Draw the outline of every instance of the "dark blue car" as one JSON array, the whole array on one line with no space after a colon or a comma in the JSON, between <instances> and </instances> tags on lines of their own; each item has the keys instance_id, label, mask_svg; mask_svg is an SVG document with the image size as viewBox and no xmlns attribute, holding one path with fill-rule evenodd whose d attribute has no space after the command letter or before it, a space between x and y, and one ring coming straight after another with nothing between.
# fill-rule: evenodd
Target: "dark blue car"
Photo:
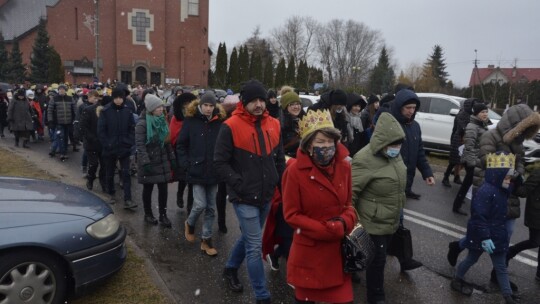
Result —
<instances>
[{"instance_id":1,"label":"dark blue car","mask_svg":"<svg viewBox=\"0 0 540 304\"><path fill-rule=\"evenodd\" d=\"M90 286L108 277L122 268L126 258L126 249L125 244L126 232L108 204L96 195L76 187L57 182L20 178L0 177L0 303L63 303L66 297L71 294L80 295Z\"/></svg>"}]
</instances>

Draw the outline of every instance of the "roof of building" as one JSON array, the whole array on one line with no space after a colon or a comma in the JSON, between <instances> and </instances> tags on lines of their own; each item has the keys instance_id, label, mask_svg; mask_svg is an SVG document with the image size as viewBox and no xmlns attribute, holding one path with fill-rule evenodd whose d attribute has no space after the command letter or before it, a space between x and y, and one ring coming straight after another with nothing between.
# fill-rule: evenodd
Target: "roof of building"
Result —
<instances>
[{"instance_id":1,"label":"roof of building","mask_svg":"<svg viewBox=\"0 0 540 304\"><path fill-rule=\"evenodd\" d=\"M46 18L47 12L47 6L54 6L61 0L26 0L22 1L10 0L0 2L0 28L3 36L6 41L10 41L25 34L37 26L39 23L40 18Z\"/></svg>"},{"instance_id":2,"label":"roof of building","mask_svg":"<svg viewBox=\"0 0 540 304\"><path fill-rule=\"evenodd\" d=\"M484 82L484 80L494 73L499 72L507 78L509 82L516 82L521 80L530 81L536 80L540 80L540 68L505 68L493 67L491 66L487 68L478 68L478 77L476 73L476 69L473 69L471 75L469 85L470 86L478 85L480 82Z\"/></svg>"}]
</instances>

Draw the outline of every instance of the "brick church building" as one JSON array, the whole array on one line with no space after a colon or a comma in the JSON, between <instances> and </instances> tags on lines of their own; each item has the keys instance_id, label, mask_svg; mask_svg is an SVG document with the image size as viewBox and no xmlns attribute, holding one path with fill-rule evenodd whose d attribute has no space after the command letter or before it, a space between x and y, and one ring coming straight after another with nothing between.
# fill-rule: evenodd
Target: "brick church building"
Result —
<instances>
[{"instance_id":1,"label":"brick church building","mask_svg":"<svg viewBox=\"0 0 540 304\"><path fill-rule=\"evenodd\" d=\"M13 39L18 38L24 62L29 65L32 50L40 18L44 18L50 38L49 44L53 46L61 56L66 71L65 80L72 83L91 82L96 74L100 82L116 79L126 83L155 84L177 84L207 87L207 74L210 62L210 53L208 47L209 0L23 0L0 0L0 27L9 50ZM98 64L96 68L96 56Z\"/></svg>"}]
</instances>

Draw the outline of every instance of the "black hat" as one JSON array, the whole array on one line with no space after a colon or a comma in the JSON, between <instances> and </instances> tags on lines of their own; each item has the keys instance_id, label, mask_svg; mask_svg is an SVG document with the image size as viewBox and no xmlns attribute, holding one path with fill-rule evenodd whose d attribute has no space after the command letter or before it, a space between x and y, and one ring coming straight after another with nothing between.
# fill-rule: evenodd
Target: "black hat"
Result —
<instances>
[{"instance_id":1,"label":"black hat","mask_svg":"<svg viewBox=\"0 0 540 304\"><path fill-rule=\"evenodd\" d=\"M473 115L477 115L484 110L488 110L487 106L482 102L475 102L473 106Z\"/></svg>"},{"instance_id":2,"label":"black hat","mask_svg":"<svg viewBox=\"0 0 540 304\"><path fill-rule=\"evenodd\" d=\"M121 88L115 88L112 92L111 96L112 96L113 99L120 98L124 99L125 97L125 91Z\"/></svg>"},{"instance_id":3,"label":"black hat","mask_svg":"<svg viewBox=\"0 0 540 304\"><path fill-rule=\"evenodd\" d=\"M336 89L336 90L331 91L329 96L331 106L332 105L341 105L345 106L347 103L347 95L344 91L340 89Z\"/></svg>"},{"instance_id":4,"label":"black hat","mask_svg":"<svg viewBox=\"0 0 540 304\"><path fill-rule=\"evenodd\" d=\"M350 111L353 105L360 105L361 109L363 109L367 104L367 103L362 96L355 93L348 93L347 97L347 111L351 112Z\"/></svg>"},{"instance_id":5,"label":"black hat","mask_svg":"<svg viewBox=\"0 0 540 304\"><path fill-rule=\"evenodd\" d=\"M395 95L390 93L391 94L386 94L380 101L379 103L381 107L382 106L386 103L393 101L395 99Z\"/></svg>"},{"instance_id":6,"label":"black hat","mask_svg":"<svg viewBox=\"0 0 540 304\"><path fill-rule=\"evenodd\" d=\"M275 91L271 89L267 91L269 92L267 93L268 99L272 98L276 98L277 96Z\"/></svg>"},{"instance_id":7,"label":"black hat","mask_svg":"<svg viewBox=\"0 0 540 304\"><path fill-rule=\"evenodd\" d=\"M377 95L371 94L368 98L368 105L371 104L376 103L374 102L380 101L379 97Z\"/></svg>"},{"instance_id":8,"label":"black hat","mask_svg":"<svg viewBox=\"0 0 540 304\"><path fill-rule=\"evenodd\" d=\"M110 96L103 96L103 98L101 100L101 104L102 106L106 106L108 104L112 101L112 97Z\"/></svg>"},{"instance_id":9,"label":"black hat","mask_svg":"<svg viewBox=\"0 0 540 304\"><path fill-rule=\"evenodd\" d=\"M250 80L243 85L240 92L241 100L244 106L248 104L250 102L258 98L262 99L266 101L268 99L267 96L267 92L263 85L263 84L256 80Z\"/></svg>"}]
</instances>

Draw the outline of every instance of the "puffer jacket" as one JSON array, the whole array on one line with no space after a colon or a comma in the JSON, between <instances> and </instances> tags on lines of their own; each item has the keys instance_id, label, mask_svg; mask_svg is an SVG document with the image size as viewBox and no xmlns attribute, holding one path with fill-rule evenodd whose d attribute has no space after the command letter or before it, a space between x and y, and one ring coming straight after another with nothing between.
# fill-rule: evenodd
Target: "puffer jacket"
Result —
<instances>
[{"instance_id":1,"label":"puffer jacket","mask_svg":"<svg viewBox=\"0 0 540 304\"><path fill-rule=\"evenodd\" d=\"M406 167L400 155L394 158L388 157L382 149L396 141L404 138L405 134L397 120L388 113L381 113L370 143L357 153L354 157L352 163L352 201L359 214L361 222L369 234L380 235L391 235L398 229L400 211L403 207L406 199L405 194L406 178Z\"/></svg>"},{"instance_id":2,"label":"puffer jacket","mask_svg":"<svg viewBox=\"0 0 540 304\"><path fill-rule=\"evenodd\" d=\"M484 172L487 153L501 152L512 153L516 156L516 170L522 177L525 171L523 158L524 154L523 143L525 139L529 139L535 136L540 128L540 115L532 110L528 105L523 104L519 104L511 107L504 113L496 128L489 130L482 135L480 139L480 144L479 157L481 161L477 165L478 170L475 170L475 175L474 184L478 186L484 178ZM508 218L519 218L521 212L520 207L519 199L512 194L508 200Z\"/></svg>"},{"instance_id":3,"label":"puffer jacket","mask_svg":"<svg viewBox=\"0 0 540 304\"><path fill-rule=\"evenodd\" d=\"M464 142L465 130L470 120L472 114L472 107L476 99L466 99L463 104L463 107L455 117L451 137L451 147L449 159L449 164L459 164L463 161L459 154L459 148Z\"/></svg>"},{"instance_id":4,"label":"puffer jacket","mask_svg":"<svg viewBox=\"0 0 540 304\"><path fill-rule=\"evenodd\" d=\"M537 170L532 171L522 187L526 197L527 197L525 210L524 221L524 225L532 229L540 230L540 169L535 169Z\"/></svg>"},{"instance_id":5,"label":"puffer jacket","mask_svg":"<svg viewBox=\"0 0 540 304\"><path fill-rule=\"evenodd\" d=\"M166 137L163 147L158 140L153 140L147 143L147 129L146 110L143 110L135 128L135 141L137 152L137 169L138 183L143 184L152 184L165 183L171 181L172 177L172 160L174 160L174 152L170 143L170 137Z\"/></svg>"},{"instance_id":6,"label":"puffer jacket","mask_svg":"<svg viewBox=\"0 0 540 304\"><path fill-rule=\"evenodd\" d=\"M268 110L260 116L251 115L244 107L242 103L238 103L231 117L222 124L219 132L214 154L214 166L219 178L227 182L227 193L231 202L260 206L270 202L276 186L280 183L280 179L285 167L285 162L280 133L280 124L278 120L269 116Z\"/></svg>"},{"instance_id":7,"label":"puffer jacket","mask_svg":"<svg viewBox=\"0 0 540 304\"><path fill-rule=\"evenodd\" d=\"M487 122L482 121L472 114L470 117L470 121L467 125L464 136L464 149L463 154L461 158L461 163L465 164L468 167L475 167L479 161L479 141L481 136L488 130L487 126Z\"/></svg>"},{"instance_id":8,"label":"puffer jacket","mask_svg":"<svg viewBox=\"0 0 540 304\"><path fill-rule=\"evenodd\" d=\"M47 112L48 121L55 125L60 124L67 125L71 125L75 118L75 105L71 96L65 95L56 95L52 100L49 105L47 109L48 113Z\"/></svg>"},{"instance_id":9,"label":"puffer jacket","mask_svg":"<svg viewBox=\"0 0 540 304\"><path fill-rule=\"evenodd\" d=\"M198 110L199 100L194 100L188 106L186 110L186 116L181 130L176 141L176 154L178 157L178 165L186 171L186 182L194 184L216 184L219 182L214 167L213 159L215 146L218 134L223 121L226 117L226 112L218 103L210 120Z\"/></svg>"},{"instance_id":10,"label":"puffer jacket","mask_svg":"<svg viewBox=\"0 0 540 304\"><path fill-rule=\"evenodd\" d=\"M123 158L129 156L135 144L135 121L132 109L126 106L125 102L118 106L112 102L107 104L100 113L98 121L98 137L102 147L102 156L106 157L107 156L114 155L119 158Z\"/></svg>"},{"instance_id":11,"label":"puffer jacket","mask_svg":"<svg viewBox=\"0 0 540 304\"><path fill-rule=\"evenodd\" d=\"M409 90L400 90L397 95L391 106L390 112L398 121L402 127L405 133L405 139L401 147L401 155L405 164L407 167L407 175L411 177L415 175L415 170L418 168L422 175L423 179L434 176L432 170L427 160L423 146L420 125L414 119L415 116L420 106L420 101L415 93ZM411 119L408 119L400 113L404 103L412 99L415 100L417 106L414 114Z\"/></svg>"},{"instance_id":12,"label":"puffer jacket","mask_svg":"<svg viewBox=\"0 0 540 304\"><path fill-rule=\"evenodd\" d=\"M507 229L505 224L508 218L507 213L507 202L509 195L509 189L502 188L502 183L509 169L496 168L498 169L487 169L485 181L475 194L471 203L471 217L468 222L467 229L465 246L469 249L482 251L481 241L491 239L495 246L494 253L507 252L509 244Z\"/></svg>"}]
</instances>

